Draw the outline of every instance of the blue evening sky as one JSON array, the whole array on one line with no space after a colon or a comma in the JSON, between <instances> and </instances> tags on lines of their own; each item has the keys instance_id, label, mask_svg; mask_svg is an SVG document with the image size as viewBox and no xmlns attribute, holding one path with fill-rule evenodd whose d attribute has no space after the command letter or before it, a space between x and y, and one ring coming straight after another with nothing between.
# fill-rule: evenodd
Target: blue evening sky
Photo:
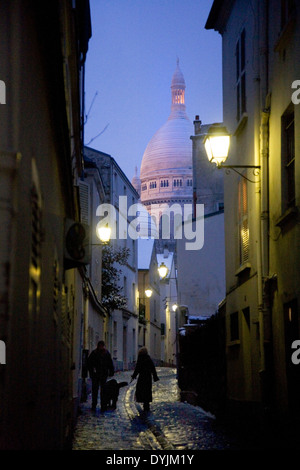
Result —
<instances>
[{"instance_id":1,"label":"blue evening sky","mask_svg":"<svg viewBox=\"0 0 300 470\"><path fill-rule=\"evenodd\" d=\"M85 101L87 120L85 128L85 144L109 154L115 159L130 181L134 175L136 165L139 169L146 146L154 134L166 121L170 113L171 99L171 79L176 67L177 56L186 84L185 96L187 115L192 122L197 114L204 124L222 121L222 76L221 37L218 33L204 28L213 0L90 0L92 25L92 35L87 56L86 69Z\"/></svg>"}]
</instances>

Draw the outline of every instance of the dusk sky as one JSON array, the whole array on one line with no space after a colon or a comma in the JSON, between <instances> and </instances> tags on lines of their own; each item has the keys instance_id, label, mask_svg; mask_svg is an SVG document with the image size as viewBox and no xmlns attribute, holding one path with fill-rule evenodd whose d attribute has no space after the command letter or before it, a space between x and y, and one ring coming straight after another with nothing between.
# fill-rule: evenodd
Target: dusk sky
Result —
<instances>
[{"instance_id":1,"label":"dusk sky","mask_svg":"<svg viewBox=\"0 0 300 470\"><path fill-rule=\"evenodd\" d=\"M85 111L87 118L85 129L85 144L109 154L115 159L130 181L135 174L135 165L139 169L146 146L154 134L166 121L170 113L171 101L171 80L176 67L177 58L186 83L185 101L187 114L191 123L198 114L203 124L222 121L222 74L221 37L216 31L209 31L204 28L213 0L90 0L92 27L92 37L90 41L86 64Z\"/></svg>"}]
</instances>

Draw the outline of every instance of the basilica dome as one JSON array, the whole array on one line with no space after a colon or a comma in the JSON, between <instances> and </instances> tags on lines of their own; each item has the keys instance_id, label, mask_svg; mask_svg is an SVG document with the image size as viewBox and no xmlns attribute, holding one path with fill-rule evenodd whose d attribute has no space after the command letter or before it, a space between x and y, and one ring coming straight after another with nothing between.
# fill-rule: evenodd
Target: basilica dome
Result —
<instances>
[{"instance_id":1,"label":"basilica dome","mask_svg":"<svg viewBox=\"0 0 300 470\"><path fill-rule=\"evenodd\" d=\"M142 183L145 178L152 178L164 174L170 170L191 170L192 166L192 144L190 138L193 132L192 126L189 120L183 117L177 119L171 118L157 131L148 144L144 153L141 166L140 176Z\"/></svg>"},{"instance_id":2,"label":"basilica dome","mask_svg":"<svg viewBox=\"0 0 300 470\"><path fill-rule=\"evenodd\" d=\"M163 202L164 198L168 201L180 198L183 203L185 198L191 198L192 190L192 142L190 138L194 131L193 126L186 113L185 100L185 81L177 60L177 66L172 78L171 85L172 102L170 115L166 122L162 126L154 135L146 147L143 157L140 170L141 190L141 201L147 204L159 200Z\"/></svg>"}]
</instances>

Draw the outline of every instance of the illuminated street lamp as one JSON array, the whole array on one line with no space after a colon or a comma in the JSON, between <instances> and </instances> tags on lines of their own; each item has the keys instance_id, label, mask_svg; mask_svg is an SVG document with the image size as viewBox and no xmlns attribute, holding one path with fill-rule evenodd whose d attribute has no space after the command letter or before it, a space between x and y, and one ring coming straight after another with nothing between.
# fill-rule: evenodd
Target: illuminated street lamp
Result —
<instances>
[{"instance_id":1,"label":"illuminated street lamp","mask_svg":"<svg viewBox=\"0 0 300 470\"><path fill-rule=\"evenodd\" d=\"M211 125L204 139L204 144L207 155L209 161L217 164L217 168L221 168L232 169L241 176L245 179L254 183L258 181L254 181L250 180L244 175L235 169L238 168L254 168L253 172L256 177L259 172L255 173L255 169L259 170L261 166L251 165L225 165L223 164L227 159L229 151L230 141L230 135L227 130L226 127L218 123L216 123Z\"/></svg>"},{"instance_id":2,"label":"illuminated street lamp","mask_svg":"<svg viewBox=\"0 0 300 470\"><path fill-rule=\"evenodd\" d=\"M207 134L204 139L204 143L207 155L210 162L216 163L219 168L226 160L228 156L229 149L230 143L230 136L225 126L223 126L220 124L212 124L209 129Z\"/></svg>"},{"instance_id":3,"label":"illuminated street lamp","mask_svg":"<svg viewBox=\"0 0 300 470\"><path fill-rule=\"evenodd\" d=\"M169 270L167 266L162 262L159 267L158 270L160 276L163 280L167 275Z\"/></svg>"},{"instance_id":4,"label":"illuminated street lamp","mask_svg":"<svg viewBox=\"0 0 300 470\"><path fill-rule=\"evenodd\" d=\"M172 307L172 309L175 313L178 307L178 305L177 304L173 304Z\"/></svg>"},{"instance_id":5,"label":"illuminated street lamp","mask_svg":"<svg viewBox=\"0 0 300 470\"><path fill-rule=\"evenodd\" d=\"M145 292L146 297L149 298L151 297L153 292L151 288L150 287L146 289Z\"/></svg>"},{"instance_id":6,"label":"illuminated street lamp","mask_svg":"<svg viewBox=\"0 0 300 470\"><path fill-rule=\"evenodd\" d=\"M106 223L106 226L97 226L96 231L97 236L100 240L103 243L107 243L110 241L111 233L111 229Z\"/></svg>"}]
</instances>

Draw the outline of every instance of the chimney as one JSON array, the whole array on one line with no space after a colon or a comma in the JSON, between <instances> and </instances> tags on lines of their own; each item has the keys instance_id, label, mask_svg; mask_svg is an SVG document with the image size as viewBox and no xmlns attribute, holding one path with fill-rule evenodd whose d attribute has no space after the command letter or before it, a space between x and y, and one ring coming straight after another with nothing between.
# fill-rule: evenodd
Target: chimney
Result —
<instances>
[{"instance_id":1,"label":"chimney","mask_svg":"<svg viewBox=\"0 0 300 470\"><path fill-rule=\"evenodd\" d=\"M193 123L194 125L194 129L195 135L197 135L201 134L201 125L202 123L200 119L199 121L199 115L197 115L196 114L195 119Z\"/></svg>"}]
</instances>

